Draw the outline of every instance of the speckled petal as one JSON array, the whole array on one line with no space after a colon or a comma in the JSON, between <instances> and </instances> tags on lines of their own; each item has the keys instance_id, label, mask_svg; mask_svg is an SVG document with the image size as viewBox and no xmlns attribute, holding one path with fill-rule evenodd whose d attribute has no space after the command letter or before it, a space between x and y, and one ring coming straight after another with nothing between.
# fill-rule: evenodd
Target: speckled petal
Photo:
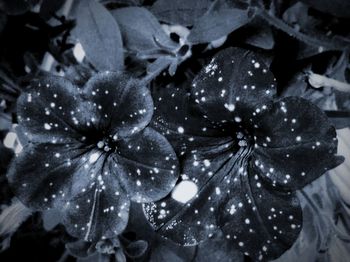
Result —
<instances>
[{"instance_id":1,"label":"speckled petal","mask_svg":"<svg viewBox=\"0 0 350 262\"><path fill-rule=\"evenodd\" d=\"M178 183L178 187L185 181L196 185L197 190L187 202L178 201L174 195L174 190L170 196L155 203L144 205L145 213L148 219L160 234L178 243L185 245L195 245L213 236L216 232L221 231L233 247L257 260L264 260L278 257L293 244L299 233L301 226L301 211L297 198L291 193L278 192L270 190L269 186L265 187L262 180L247 171L250 149L242 148L234 157L229 149L217 155L208 153L197 153L192 160L185 163L186 179Z\"/></svg>"},{"instance_id":2,"label":"speckled petal","mask_svg":"<svg viewBox=\"0 0 350 262\"><path fill-rule=\"evenodd\" d=\"M64 224L70 234L88 240L97 240L104 236L114 236L122 231L127 224L128 216L129 200L126 193L118 182L118 174L112 164L112 160L105 152L90 148L85 148L76 144L57 145L49 144L41 144L35 145L29 144L16 159L11 166L8 176L10 184L17 196L25 205L36 210L44 210L52 207L61 210L64 220Z\"/></svg>"},{"instance_id":3,"label":"speckled petal","mask_svg":"<svg viewBox=\"0 0 350 262\"><path fill-rule=\"evenodd\" d=\"M225 237L230 240L233 246L252 258L256 261L269 261L278 257L291 247L297 238L302 226L302 211L298 200L294 192L290 193L273 190L257 176L249 171L246 175L241 175L237 181L231 184L230 191L221 207L218 222L221 226Z\"/></svg>"},{"instance_id":4,"label":"speckled petal","mask_svg":"<svg viewBox=\"0 0 350 262\"><path fill-rule=\"evenodd\" d=\"M81 155L85 155L86 149L82 149L79 145L71 144L67 144L64 146L61 144L56 145L52 144L37 144L39 145L28 144L13 162L7 176L11 186L17 197L26 205L32 208L42 210L54 206L59 207L65 202L89 184L89 176L78 171L83 168L85 162Z\"/></svg>"},{"instance_id":5,"label":"speckled petal","mask_svg":"<svg viewBox=\"0 0 350 262\"><path fill-rule=\"evenodd\" d=\"M113 161L109 159L104 162L96 181L90 184L86 190L82 191L63 206L62 210L64 215L63 218L64 223L69 233L86 241L98 241L101 239L114 237L121 233L127 225L129 213L130 201L123 189L121 187L116 178L117 174L113 173Z\"/></svg>"},{"instance_id":6,"label":"speckled petal","mask_svg":"<svg viewBox=\"0 0 350 262\"><path fill-rule=\"evenodd\" d=\"M152 127L165 136L170 142L179 156L182 156L191 149L195 149L203 144L208 145L208 143L215 145L222 142L222 137L225 137L230 131L223 126L213 123L204 117L202 113L195 107L190 97L190 93L185 88L189 81L179 87L175 87L172 85L164 87L153 88L152 93L154 101L154 115L151 124Z\"/></svg>"},{"instance_id":7,"label":"speckled petal","mask_svg":"<svg viewBox=\"0 0 350 262\"><path fill-rule=\"evenodd\" d=\"M83 94L85 102L89 103L91 118L94 118L94 124L98 130L106 130L111 136L116 135L119 137L125 137L131 135L140 131L148 125L152 117L153 111L153 102L148 88L130 77L117 72L105 72L103 73L99 73L91 78L87 83Z\"/></svg>"},{"instance_id":8,"label":"speckled petal","mask_svg":"<svg viewBox=\"0 0 350 262\"><path fill-rule=\"evenodd\" d=\"M148 219L155 229L162 235L182 245L195 245L211 237L219 228L217 221L217 217L222 196L226 195L226 191L231 186L221 181L229 174L235 163L231 149L232 143L229 142L219 146L204 147L184 159L182 177L180 179L170 195L156 202L144 205L144 211Z\"/></svg>"},{"instance_id":9,"label":"speckled petal","mask_svg":"<svg viewBox=\"0 0 350 262\"><path fill-rule=\"evenodd\" d=\"M272 74L259 56L250 51L239 48L227 48L215 55L209 64L204 67L194 80L192 84L192 94L195 101L203 113L211 120L219 123L232 122L240 123L243 121L248 121L255 113L265 109L275 93L275 82Z\"/></svg>"},{"instance_id":10,"label":"speckled petal","mask_svg":"<svg viewBox=\"0 0 350 262\"><path fill-rule=\"evenodd\" d=\"M117 175L120 183L132 200L139 202L148 202L157 200L167 195L172 189L178 177L178 161L175 153L168 141L160 134L151 128L147 127L141 132L119 142L117 148L117 153L113 154L114 164L115 168L119 170Z\"/></svg>"},{"instance_id":11,"label":"speckled petal","mask_svg":"<svg viewBox=\"0 0 350 262\"><path fill-rule=\"evenodd\" d=\"M67 80L61 77L51 76L49 77L44 77L31 83L30 87L25 90L18 99L17 107L19 122L25 134L30 141L37 142L64 143L79 140L84 136L79 132L85 130L89 121L89 116L84 105L81 100L79 94L80 90L74 86Z\"/></svg>"},{"instance_id":12,"label":"speckled petal","mask_svg":"<svg viewBox=\"0 0 350 262\"><path fill-rule=\"evenodd\" d=\"M252 156L253 172L257 173L272 185L289 190L293 190L300 189L320 176L328 170L333 168L343 162L343 157L336 156L337 142L335 129L331 125L325 114L316 106L301 98L295 97L289 97L278 102L274 103L267 113L262 115L256 123L257 127L254 132L256 142L257 146L254 151Z\"/></svg>"}]
</instances>

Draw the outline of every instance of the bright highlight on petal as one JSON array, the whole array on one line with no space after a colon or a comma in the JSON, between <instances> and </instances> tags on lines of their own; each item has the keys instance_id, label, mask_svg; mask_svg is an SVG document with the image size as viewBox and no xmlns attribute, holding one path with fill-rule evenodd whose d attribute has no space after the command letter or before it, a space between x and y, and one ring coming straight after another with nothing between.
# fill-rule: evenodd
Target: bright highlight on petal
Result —
<instances>
[{"instance_id":1,"label":"bright highlight on petal","mask_svg":"<svg viewBox=\"0 0 350 262\"><path fill-rule=\"evenodd\" d=\"M171 197L175 200L182 203L186 203L192 199L197 193L198 192L198 188L196 184L195 183L191 181L185 180L176 185L171 194Z\"/></svg>"}]
</instances>

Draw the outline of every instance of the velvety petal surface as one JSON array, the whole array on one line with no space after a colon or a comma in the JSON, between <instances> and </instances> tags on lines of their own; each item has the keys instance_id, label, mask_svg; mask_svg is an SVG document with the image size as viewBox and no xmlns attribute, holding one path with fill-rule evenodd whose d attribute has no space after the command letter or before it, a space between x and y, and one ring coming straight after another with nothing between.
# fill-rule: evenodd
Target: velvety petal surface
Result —
<instances>
[{"instance_id":1,"label":"velvety petal surface","mask_svg":"<svg viewBox=\"0 0 350 262\"><path fill-rule=\"evenodd\" d=\"M215 148L210 152L198 152L184 163L184 174L186 178L179 182L170 195L166 198L154 203L144 205L145 212L149 220L160 234L171 239L176 242L185 245L193 245L212 237L219 229L234 247L255 259L260 260L272 259L280 255L293 244L299 233L301 226L301 210L297 199L294 194L274 191L258 177L248 171L250 148L241 148L235 156L228 150L215 154Z\"/></svg>"},{"instance_id":2,"label":"velvety petal surface","mask_svg":"<svg viewBox=\"0 0 350 262\"><path fill-rule=\"evenodd\" d=\"M82 139L81 131L86 129L90 118L85 106L80 97L81 90L76 87L69 81L61 77L52 76L48 77L44 77L38 80L32 82L30 86L22 93L17 102L17 109L19 121L24 133L30 141L44 143L48 142L55 143L64 143Z\"/></svg>"},{"instance_id":3,"label":"velvety petal surface","mask_svg":"<svg viewBox=\"0 0 350 262\"><path fill-rule=\"evenodd\" d=\"M81 89L61 77L44 78L34 82L36 89L29 88L21 97L18 105L20 116L19 125L29 139L28 144L15 160L8 174L9 181L19 199L28 206L36 210L43 210L53 207L62 211L63 222L69 233L87 241L94 241L115 236L123 231L127 224L130 200L145 202L158 200L170 192L178 178L178 164L176 154L167 140L155 130L146 127L151 119L153 112L153 103L149 90L128 76L113 72L96 73Z\"/></svg>"},{"instance_id":4,"label":"velvety petal surface","mask_svg":"<svg viewBox=\"0 0 350 262\"><path fill-rule=\"evenodd\" d=\"M301 214L297 199L290 193L276 192L258 176L249 172L248 165L253 147L247 145L243 133L227 125L218 125L207 119L192 106L190 97L185 89L170 87L154 90L153 95L155 103L155 117L151 124L168 137L181 157L181 177L170 195L159 201L144 205L145 212L149 220L159 233L178 243L186 245L194 245L212 237L219 230L234 247L257 259L275 257L283 253L294 241L298 235L300 228ZM273 227L284 228L283 234L278 234L278 241L273 237L278 233ZM163 99L169 103L162 103ZM183 128L178 131L179 126Z\"/></svg>"},{"instance_id":5,"label":"velvety petal surface","mask_svg":"<svg viewBox=\"0 0 350 262\"><path fill-rule=\"evenodd\" d=\"M172 189L178 177L178 161L176 155L168 141L160 134L151 128L146 128L141 132L119 142L117 149L117 153L113 155L114 164L118 170L118 180L127 193L129 198L138 202L148 202L157 200L167 195Z\"/></svg>"},{"instance_id":6,"label":"velvety petal surface","mask_svg":"<svg viewBox=\"0 0 350 262\"><path fill-rule=\"evenodd\" d=\"M189 87L190 87L191 81L187 81L178 86L173 85L165 86L157 86L152 89L152 94L154 102L154 115L152 119L151 126L166 137L171 143L179 156L183 156L187 151L194 150L204 144L211 143L215 145L222 142L222 140L226 141L232 139L227 139L227 135L230 131L225 126L214 123L203 116L203 115L194 104L191 98Z\"/></svg>"},{"instance_id":7,"label":"velvety petal surface","mask_svg":"<svg viewBox=\"0 0 350 262\"><path fill-rule=\"evenodd\" d=\"M263 110L270 101L275 93L276 85L273 75L260 57L252 52L241 48L228 48L221 51L213 57L210 63L203 68L195 78L192 84L192 94L195 101L201 110L210 120L221 123L224 122L237 122L248 121L251 116L257 111Z\"/></svg>"},{"instance_id":8,"label":"velvety petal surface","mask_svg":"<svg viewBox=\"0 0 350 262\"><path fill-rule=\"evenodd\" d=\"M90 109L91 121L97 130L105 130L111 136L116 135L119 137L129 136L143 129L150 122L153 112L153 102L148 88L137 81L123 74L114 72L104 72L96 75L89 80L86 85L83 96L85 102L89 105Z\"/></svg>"},{"instance_id":9,"label":"velvety petal surface","mask_svg":"<svg viewBox=\"0 0 350 262\"><path fill-rule=\"evenodd\" d=\"M8 173L8 179L17 196L23 203L32 208L41 210L53 207L60 209L63 215L65 225L69 233L86 240L99 239L104 236L112 236L120 232L125 228L128 217L129 200L124 190L118 183L118 175L110 158L96 150L66 145L41 144L37 145L29 145L15 160Z\"/></svg>"},{"instance_id":10,"label":"velvety petal surface","mask_svg":"<svg viewBox=\"0 0 350 262\"><path fill-rule=\"evenodd\" d=\"M115 170L113 161L110 159L104 159L102 163L97 163L97 165L103 164L99 168L96 178L85 188L66 203L62 210L64 223L67 229L71 234L87 241L97 241L101 239L110 238L122 233L127 225L129 213L130 201L126 193L119 183L117 178L119 174Z\"/></svg>"},{"instance_id":11,"label":"velvety petal surface","mask_svg":"<svg viewBox=\"0 0 350 262\"><path fill-rule=\"evenodd\" d=\"M337 142L335 129L330 123L327 117L318 107L303 99L298 97L289 97L273 104L267 112L260 117L256 124L257 128L253 131L255 138L255 142L257 146L254 150L252 158L253 165L252 172L256 173L263 177L268 183L275 187L282 188L286 190L293 190L300 189L320 176L328 170L334 168L343 162L344 158L340 156L336 156Z\"/></svg>"}]
</instances>

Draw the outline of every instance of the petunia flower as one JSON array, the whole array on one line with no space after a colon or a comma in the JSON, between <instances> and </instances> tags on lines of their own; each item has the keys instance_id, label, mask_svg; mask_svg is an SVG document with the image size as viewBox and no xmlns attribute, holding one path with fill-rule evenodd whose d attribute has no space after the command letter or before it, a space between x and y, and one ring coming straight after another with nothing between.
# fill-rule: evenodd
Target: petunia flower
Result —
<instances>
[{"instance_id":1,"label":"petunia flower","mask_svg":"<svg viewBox=\"0 0 350 262\"><path fill-rule=\"evenodd\" d=\"M130 201L143 202L154 201L168 194L177 180L177 158L171 146L163 136L148 126L153 113L153 103L149 90L138 82L125 75L111 72L97 74L89 80L83 88L79 88L66 79L54 76L43 78L35 82L20 97L18 101L19 126L29 140L29 142L13 163L8 173L8 179L17 197L27 206L37 210L44 210L52 207L61 210L63 217L63 222L69 233L85 240L92 241L113 237L122 232L128 221Z\"/></svg>"},{"instance_id":2,"label":"petunia flower","mask_svg":"<svg viewBox=\"0 0 350 262\"><path fill-rule=\"evenodd\" d=\"M275 85L274 77L260 57L249 51L237 48L229 48L218 53L212 60L195 78L189 91L184 88L167 87L154 91L155 110L153 126L167 136L181 160L181 179L167 197L154 203L144 205L144 209L152 225L164 236L184 245L195 245L219 232L231 243L232 247L257 260L273 259L279 256L293 244L302 227L302 213L295 191L322 175L326 171L340 164L344 158L335 155L337 146L336 134L325 114L314 105L302 98L290 97L278 101L274 101Z\"/></svg>"}]
</instances>

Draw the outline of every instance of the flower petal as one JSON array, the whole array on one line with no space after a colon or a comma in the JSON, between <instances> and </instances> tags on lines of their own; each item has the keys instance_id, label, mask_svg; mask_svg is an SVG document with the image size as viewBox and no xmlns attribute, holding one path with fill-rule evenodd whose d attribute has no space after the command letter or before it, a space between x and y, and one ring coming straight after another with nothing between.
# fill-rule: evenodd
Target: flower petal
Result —
<instances>
[{"instance_id":1,"label":"flower petal","mask_svg":"<svg viewBox=\"0 0 350 262\"><path fill-rule=\"evenodd\" d=\"M176 87L173 85L169 85L165 87L156 87L152 89L152 94L154 101L154 115L151 123L152 127L164 135L173 146L177 154L180 156L184 155L186 151L200 147L203 143L207 145L209 141L213 145L215 145L222 142L222 137L226 137L229 132L224 126L220 126L203 117L202 113L194 106L189 93L186 89L186 85L190 85L188 82L184 82L180 87Z\"/></svg>"},{"instance_id":2,"label":"flower petal","mask_svg":"<svg viewBox=\"0 0 350 262\"><path fill-rule=\"evenodd\" d=\"M151 128L147 128L142 131L126 139L122 140L118 143L117 153L113 155L114 163L115 168L119 170L117 175L120 183L133 201L142 202L148 202L160 199L169 193L173 187L178 177L178 161L175 153L168 141L160 134Z\"/></svg>"},{"instance_id":3,"label":"flower petal","mask_svg":"<svg viewBox=\"0 0 350 262\"><path fill-rule=\"evenodd\" d=\"M87 150L81 149L79 145L66 144L66 146L51 144L28 144L12 163L7 175L9 182L17 197L26 205L32 208L42 210L55 206L60 207L62 203L81 190L89 183L89 176L79 171L86 162L80 156Z\"/></svg>"},{"instance_id":4,"label":"flower petal","mask_svg":"<svg viewBox=\"0 0 350 262\"><path fill-rule=\"evenodd\" d=\"M143 205L146 216L155 229L162 235L177 243L187 246L191 245L195 245L209 238L218 230L218 226L216 218L219 205L221 200L221 196L215 195L215 187L220 186L226 187L229 186L221 181L230 170L235 161L231 159L232 155L229 142L219 149L216 147L209 147L202 151L197 151L184 160L182 179L177 184L171 194L157 202ZM211 149L217 153L210 154ZM225 189L222 189L223 195L225 194Z\"/></svg>"},{"instance_id":5,"label":"flower petal","mask_svg":"<svg viewBox=\"0 0 350 262\"><path fill-rule=\"evenodd\" d=\"M262 115L257 125L257 129L254 131L258 147L254 151L252 160L255 164L253 167L254 172L259 174L271 184L289 190L295 190L301 188L315 179L330 169L335 167L343 162L343 157L336 156L337 142L335 129L331 125L325 114L316 106L301 98L295 97L289 97L273 104L271 108L266 113Z\"/></svg>"},{"instance_id":6,"label":"flower petal","mask_svg":"<svg viewBox=\"0 0 350 262\"><path fill-rule=\"evenodd\" d=\"M128 136L143 129L151 120L153 112L153 102L149 91L146 86L141 85L135 80L125 75L114 72L104 72L94 76L88 81L84 90L84 97L86 101L90 106L91 113L90 111L91 118L94 118L95 124L99 130L108 130L112 136L116 134L120 137Z\"/></svg>"},{"instance_id":7,"label":"flower petal","mask_svg":"<svg viewBox=\"0 0 350 262\"><path fill-rule=\"evenodd\" d=\"M101 239L116 237L119 234L124 230L127 224L128 220L130 201L118 182L116 178L116 174L112 174L113 166L113 162L109 159L105 163L104 167L100 174L102 178L97 181L90 184L86 191L82 191L63 206L63 220L67 230L71 234L86 241L97 241Z\"/></svg>"},{"instance_id":8,"label":"flower petal","mask_svg":"<svg viewBox=\"0 0 350 262\"><path fill-rule=\"evenodd\" d=\"M238 48L228 48L218 53L211 61L208 65L204 67L194 80L192 86L192 93L195 100L202 112L211 120L217 122L239 122L247 120L251 117L253 112L261 110L271 101L272 97L275 93L275 82L274 77L260 57L250 51Z\"/></svg>"},{"instance_id":9,"label":"flower petal","mask_svg":"<svg viewBox=\"0 0 350 262\"><path fill-rule=\"evenodd\" d=\"M33 82L29 88L25 90L19 98L17 104L17 108L20 125L30 141L39 142L63 143L81 139L83 135L79 134L80 131L85 130L89 117L79 95L80 90L74 86L67 80L61 77L52 76L45 77Z\"/></svg>"},{"instance_id":10,"label":"flower petal","mask_svg":"<svg viewBox=\"0 0 350 262\"><path fill-rule=\"evenodd\" d=\"M249 171L247 175L240 176L239 181L230 185L230 193L227 197L228 201L220 207L222 211L219 215L219 223L226 238L230 239L233 246L256 260L269 260L277 258L293 245L299 234L302 224L302 213L299 201L294 193L285 193L273 190L255 175Z\"/></svg>"},{"instance_id":11,"label":"flower petal","mask_svg":"<svg viewBox=\"0 0 350 262\"><path fill-rule=\"evenodd\" d=\"M192 171L185 174L189 176L188 183L194 183L198 188L193 197L186 202L176 201L173 195L154 203L144 205L145 212L149 220L160 234L173 240L178 243L186 245L194 245L213 236L218 230L222 231L225 237L229 240L233 247L240 250L255 259L275 258L280 255L293 244L299 233L301 226L301 210L297 199L294 194L271 191L269 187L265 187L264 182L247 170L249 155L249 149L242 149L234 156L228 152L216 156L212 155L210 166L205 160L209 159L209 154L195 154L197 163L189 161L185 164L185 170Z\"/></svg>"},{"instance_id":12,"label":"flower petal","mask_svg":"<svg viewBox=\"0 0 350 262\"><path fill-rule=\"evenodd\" d=\"M42 210L53 207L61 210L63 217L63 222L70 234L88 240L99 240L102 236L109 237L117 235L125 228L128 218L129 201L123 188L119 185L112 159L102 152L77 145L68 144L64 146L51 144L29 144L13 163L8 173L8 179L17 197L26 205L37 210Z\"/></svg>"}]
</instances>

